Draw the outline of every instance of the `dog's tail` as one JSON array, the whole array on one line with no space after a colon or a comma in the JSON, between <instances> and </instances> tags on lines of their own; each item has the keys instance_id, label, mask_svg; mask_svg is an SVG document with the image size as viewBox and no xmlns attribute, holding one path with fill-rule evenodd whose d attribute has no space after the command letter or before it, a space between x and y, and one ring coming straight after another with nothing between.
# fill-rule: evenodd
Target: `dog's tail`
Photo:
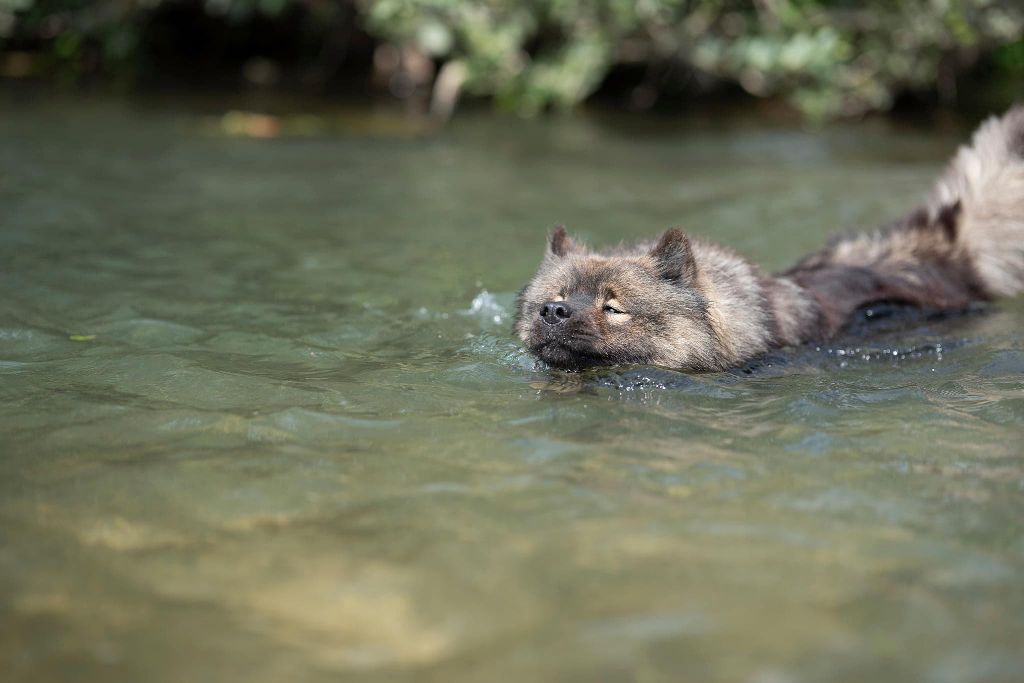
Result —
<instances>
[{"instance_id":1,"label":"dog's tail","mask_svg":"<svg viewBox=\"0 0 1024 683\"><path fill-rule=\"evenodd\" d=\"M936 185L924 206L883 229L838 239L824 249L807 257L783 274L805 289L816 301L820 312L819 333L829 336L838 331L856 308L880 301L901 302L937 310L963 309L972 302L1013 295L1024 291L1024 103L1000 117L993 117L980 125L970 145L961 147Z\"/></svg>"},{"instance_id":2,"label":"dog's tail","mask_svg":"<svg viewBox=\"0 0 1024 683\"><path fill-rule=\"evenodd\" d=\"M1024 103L1017 105L1001 117L992 117L983 123L974 134L971 144L960 149L936 184L928 203L928 212L935 218L950 207L960 206L956 229L956 241L970 260L982 286L991 297L1011 296L1024 291Z\"/></svg>"}]
</instances>

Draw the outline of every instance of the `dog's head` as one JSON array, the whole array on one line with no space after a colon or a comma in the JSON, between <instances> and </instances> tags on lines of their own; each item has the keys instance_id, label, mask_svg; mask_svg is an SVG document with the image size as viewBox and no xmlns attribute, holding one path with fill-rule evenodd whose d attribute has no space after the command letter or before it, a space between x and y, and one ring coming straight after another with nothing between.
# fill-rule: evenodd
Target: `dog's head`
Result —
<instances>
[{"instance_id":1,"label":"dog's head","mask_svg":"<svg viewBox=\"0 0 1024 683\"><path fill-rule=\"evenodd\" d=\"M574 370L596 365L629 364L655 364L684 369L707 369L714 337L707 316L707 301L698 288L698 268L689 239L680 229L668 229L654 245L604 254L593 253L572 240L561 225L554 230L539 269L518 297L515 330L529 351L553 367Z\"/></svg>"}]
</instances>

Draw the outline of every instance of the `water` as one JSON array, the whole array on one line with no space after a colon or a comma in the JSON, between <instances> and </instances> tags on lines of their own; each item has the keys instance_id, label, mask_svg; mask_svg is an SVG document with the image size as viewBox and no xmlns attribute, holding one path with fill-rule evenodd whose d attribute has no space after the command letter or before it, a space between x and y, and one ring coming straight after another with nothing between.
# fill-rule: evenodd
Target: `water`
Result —
<instances>
[{"instance_id":1,"label":"water","mask_svg":"<svg viewBox=\"0 0 1024 683\"><path fill-rule=\"evenodd\" d=\"M384 111L326 111L284 120L283 134L266 140L227 135L220 117L232 104L31 99L4 98L0 146L0 664L13 681L421 681L980 681L1024 681L1024 300L1003 302L974 315L907 321L898 316L856 330L832 344L782 352L731 373L692 376L644 367L565 376L536 366L510 334L510 302L539 259L546 230L559 221L595 244L642 237L676 224L733 246L772 268L783 267L838 228L876 223L898 214L924 190L964 132L879 122L807 132L755 120L694 116L676 123L593 115L528 122L468 114L441 132L424 131Z\"/></svg>"}]
</instances>

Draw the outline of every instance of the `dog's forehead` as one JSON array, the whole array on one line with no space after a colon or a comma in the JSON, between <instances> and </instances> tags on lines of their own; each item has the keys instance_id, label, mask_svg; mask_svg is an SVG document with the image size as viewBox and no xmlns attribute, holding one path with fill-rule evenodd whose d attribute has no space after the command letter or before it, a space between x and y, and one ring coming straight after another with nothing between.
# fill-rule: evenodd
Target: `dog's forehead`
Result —
<instances>
[{"instance_id":1,"label":"dog's forehead","mask_svg":"<svg viewBox=\"0 0 1024 683\"><path fill-rule=\"evenodd\" d=\"M609 289L620 291L629 291L642 286L649 278L648 273L632 259L621 257L609 257L588 255L574 259L569 263L563 272L563 284L568 291L598 295Z\"/></svg>"}]
</instances>

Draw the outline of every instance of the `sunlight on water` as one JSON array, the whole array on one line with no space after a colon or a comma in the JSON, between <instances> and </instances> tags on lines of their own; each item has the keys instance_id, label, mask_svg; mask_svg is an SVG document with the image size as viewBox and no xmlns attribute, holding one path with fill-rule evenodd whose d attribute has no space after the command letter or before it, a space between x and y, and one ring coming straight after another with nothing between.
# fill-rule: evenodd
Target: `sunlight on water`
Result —
<instances>
[{"instance_id":1,"label":"sunlight on water","mask_svg":"<svg viewBox=\"0 0 1024 683\"><path fill-rule=\"evenodd\" d=\"M510 334L515 293L537 265L548 229L558 221L598 245L644 237L677 223L780 268L837 229L889 219L926 188L960 135L872 124L807 132L696 119L674 124L596 117L528 122L466 116L436 135L380 136L359 128L264 140L211 135L208 113L101 102L67 108L45 101L6 107L0 135L0 599L0 666L16 680L415 680L468 681L677 680L773 683L832 681L1012 681L1024 679L1024 301L1003 302L966 316L909 319L875 312L834 342L777 352L728 373L692 376L661 368L607 368L574 375L547 371Z\"/></svg>"}]
</instances>

